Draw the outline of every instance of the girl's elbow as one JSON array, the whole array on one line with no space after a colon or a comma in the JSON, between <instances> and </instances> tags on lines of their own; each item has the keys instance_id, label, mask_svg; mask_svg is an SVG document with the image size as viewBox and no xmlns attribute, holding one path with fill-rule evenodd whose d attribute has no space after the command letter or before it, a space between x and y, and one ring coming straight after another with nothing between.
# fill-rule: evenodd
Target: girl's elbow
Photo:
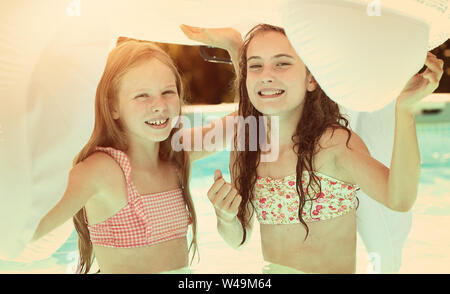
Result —
<instances>
[{"instance_id":1,"label":"girl's elbow","mask_svg":"<svg viewBox=\"0 0 450 294\"><path fill-rule=\"evenodd\" d=\"M392 210L399 212L403 212L404 213L408 212L412 209L412 205L401 205L396 207Z\"/></svg>"},{"instance_id":2,"label":"girl's elbow","mask_svg":"<svg viewBox=\"0 0 450 294\"><path fill-rule=\"evenodd\" d=\"M389 208L394 211L399 212L409 212L412 208L414 204L414 202L410 201L394 201L389 204L388 207Z\"/></svg>"}]
</instances>

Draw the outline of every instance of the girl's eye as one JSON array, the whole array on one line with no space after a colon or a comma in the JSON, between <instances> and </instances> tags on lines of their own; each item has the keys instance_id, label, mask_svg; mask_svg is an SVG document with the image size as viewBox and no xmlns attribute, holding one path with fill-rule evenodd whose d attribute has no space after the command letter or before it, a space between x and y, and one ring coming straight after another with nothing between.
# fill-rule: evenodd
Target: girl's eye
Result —
<instances>
[{"instance_id":1,"label":"girl's eye","mask_svg":"<svg viewBox=\"0 0 450 294\"><path fill-rule=\"evenodd\" d=\"M141 94L137 96L134 98L138 100L137 101L143 102L148 100L150 96L147 94Z\"/></svg>"},{"instance_id":2,"label":"girl's eye","mask_svg":"<svg viewBox=\"0 0 450 294\"><path fill-rule=\"evenodd\" d=\"M168 91L164 91L163 94L164 95L170 95L175 94L177 93L173 90L166 90Z\"/></svg>"},{"instance_id":3,"label":"girl's eye","mask_svg":"<svg viewBox=\"0 0 450 294\"><path fill-rule=\"evenodd\" d=\"M282 62L281 62L276 65L279 67L283 67L291 65L290 63Z\"/></svg>"},{"instance_id":4,"label":"girl's eye","mask_svg":"<svg viewBox=\"0 0 450 294\"><path fill-rule=\"evenodd\" d=\"M250 69L256 70L261 68L263 67L259 64L252 64L254 65L249 65L249 69Z\"/></svg>"}]
</instances>

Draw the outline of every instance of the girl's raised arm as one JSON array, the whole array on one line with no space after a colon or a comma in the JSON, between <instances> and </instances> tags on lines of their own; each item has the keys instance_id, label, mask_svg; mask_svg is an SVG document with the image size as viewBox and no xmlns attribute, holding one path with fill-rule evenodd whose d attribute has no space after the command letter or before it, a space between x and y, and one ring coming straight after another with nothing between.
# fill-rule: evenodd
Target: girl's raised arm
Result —
<instances>
[{"instance_id":1,"label":"girl's raised arm","mask_svg":"<svg viewBox=\"0 0 450 294\"><path fill-rule=\"evenodd\" d=\"M243 43L241 34L233 28L201 28L184 25L179 26L187 37L191 39L205 44L210 46L227 50L231 58L236 74L239 74L239 60L238 62L239 50ZM227 125L227 116L234 121L234 119L237 115L237 111L232 113L211 123L211 125L187 129L183 136L190 136L190 146L183 146L189 150L194 150L195 134L201 134L203 140L208 133L213 131L218 128L222 128L222 148L226 149L226 142L230 142L230 137L226 136L232 136L232 133L226 131ZM195 161L213 154L217 151L209 151L203 146L201 151L190 152L190 157L191 161Z\"/></svg>"},{"instance_id":2,"label":"girl's raised arm","mask_svg":"<svg viewBox=\"0 0 450 294\"><path fill-rule=\"evenodd\" d=\"M425 63L427 70L421 74L417 74L411 78L396 101L396 116L394 145L390 169L371 157L361 139L354 135L350 141L350 149L345 147L345 141L341 139L337 145L339 150L336 155L336 166L345 172L369 196L393 210L405 212L411 209L416 199L420 174L420 154L417 141L414 117L414 108L419 101L433 92L438 86L443 73L443 61L438 59L429 52Z\"/></svg>"},{"instance_id":3,"label":"girl's raised arm","mask_svg":"<svg viewBox=\"0 0 450 294\"><path fill-rule=\"evenodd\" d=\"M180 27L184 33L189 39L203 43L206 45L226 50L230 56L232 62L237 75L239 72L239 51L243 43L242 37L240 33L236 30L232 28L204 28L194 27L186 25L181 25Z\"/></svg>"}]
</instances>

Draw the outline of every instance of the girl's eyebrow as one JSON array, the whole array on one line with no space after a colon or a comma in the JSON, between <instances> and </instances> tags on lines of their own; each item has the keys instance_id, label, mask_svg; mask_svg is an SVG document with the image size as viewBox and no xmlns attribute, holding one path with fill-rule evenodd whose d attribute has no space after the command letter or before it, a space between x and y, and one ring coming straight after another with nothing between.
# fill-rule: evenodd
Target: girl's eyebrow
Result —
<instances>
[{"instance_id":1,"label":"girl's eyebrow","mask_svg":"<svg viewBox=\"0 0 450 294\"><path fill-rule=\"evenodd\" d=\"M294 59L294 57L288 54L280 53L282 54L278 54L272 57L271 59L277 59L275 58L285 57L289 58ZM263 59L259 56L252 56L247 59L247 62L253 59Z\"/></svg>"},{"instance_id":2,"label":"girl's eyebrow","mask_svg":"<svg viewBox=\"0 0 450 294\"><path fill-rule=\"evenodd\" d=\"M138 93L145 92L152 89L153 88L142 88L140 89L133 92L133 93L137 94ZM177 87L176 84L168 84L163 88L175 88Z\"/></svg>"},{"instance_id":3,"label":"girl's eyebrow","mask_svg":"<svg viewBox=\"0 0 450 294\"><path fill-rule=\"evenodd\" d=\"M252 56L248 58L247 61L247 62L253 59L263 59L261 57L257 56Z\"/></svg>"},{"instance_id":4,"label":"girl's eyebrow","mask_svg":"<svg viewBox=\"0 0 450 294\"><path fill-rule=\"evenodd\" d=\"M285 57L289 58L294 59L294 57L288 54L278 54L274 56L270 59L280 58L281 57Z\"/></svg>"}]
</instances>

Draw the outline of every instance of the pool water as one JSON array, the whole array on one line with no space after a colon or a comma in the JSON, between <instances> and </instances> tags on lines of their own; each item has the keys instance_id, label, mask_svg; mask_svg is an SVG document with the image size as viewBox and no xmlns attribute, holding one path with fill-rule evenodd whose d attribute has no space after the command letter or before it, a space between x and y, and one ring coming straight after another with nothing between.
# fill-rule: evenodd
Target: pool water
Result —
<instances>
[{"instance_id":1,"label":"pool water","mask_svg":"<svg viewBox=\"0 0 450 294\"><path fill-rule=\"evenodd\" d=\"M422 161L422 168L417 201L413 209L413 221L412 228L404 247L402 266L399 273L450 273L450 233L447 229L450 225L450 122L427 124L417 124L417 131ZM220 168L226 181L230 180L228 169L229 151L223 151L193 164L192 169L191 191L194 201L198 219L198 241L200 253L200 263L195 259L192 267L195 273L260 273L263 261L259 240L259 226L255 224L253 234L247 246L239 251L231 249L221 238L217 232L215 214L206 194L213 181L214 170ZM44 260L28 263L0 261L0 273L74 273L76 266L78 252L77 245L77 235L75 230L62 247L50 257ZM368 263L367 253L358 237L357 256L357 273L367 273Z\"/></svg>"},{"instance_id":2,"label":"pool water","mask_svg":"<svg viewBox=\"0 0 450 294\"><path fill-rule=\"evenodd\" d=\"M413 209L412 229L404 246L402 267L399 273L450 273L450 233L447 229L450 225L450 122L445 123L421 124L417 125L417 129L420 151L421 149L422 166L420 182L416 204Z\"/></svg>"}]
</instances>

